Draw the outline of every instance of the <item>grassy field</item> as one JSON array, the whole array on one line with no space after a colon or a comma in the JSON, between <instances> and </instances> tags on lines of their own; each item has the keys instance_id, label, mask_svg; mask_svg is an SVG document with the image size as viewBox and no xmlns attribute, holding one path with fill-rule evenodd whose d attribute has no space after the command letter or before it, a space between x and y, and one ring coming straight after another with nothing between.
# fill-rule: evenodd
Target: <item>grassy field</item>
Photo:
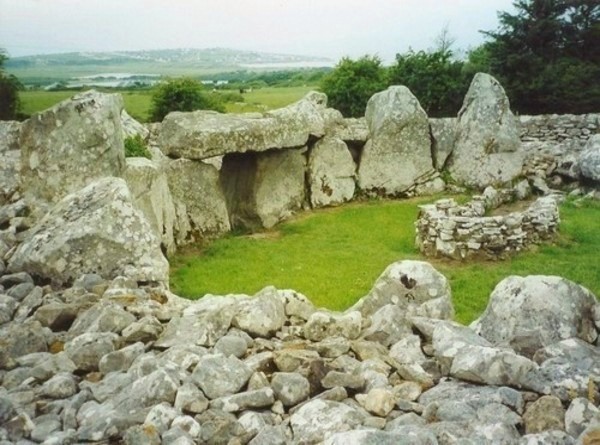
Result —
<instances>
[{"instance_id":1,"label":"grassy field","mask_svg":"<svg viewBox=\"0 0 600 445\"><path fill-rule=\"evenodd\" d=\"M315 305L337 310L346 309L368 292L376 279L389 263L404 259L417 259L430 261L450 280L458 321L468 323L477 317L486 307L489 295L496 284L508 275L542 274L563 276L581 284L600 296L600 273L598 269L598 253L600 249L600 233L596 222L600 220L600 203L587 203L580 208L571 202L561 207L561 233L554 244L541 246L503 262L479 262L463 263L425 259L414 248L414 223L418 210L417 205L426 202L422 199L357 203L338 208L321 210L303 214L296 218L260 235L240 236L232 235L218 240L201 250L184 252L171 259L171 285L177 294L196 299L207 293L219 294L236 293L253 294L268 284L281 288L292 288L307 295Z\"/></svg>"},{"instance_id":2,"label":"grassy field","mask_svg":"<svg viewBox=\"0 0 600 445\"><path fill-rule=\"evenodd\" d=\"M244 102L226 104L226 111L232 113L263 111L282 107L298 100L316 87L276 87L256 89L243 94ZM23 112L28 115L44 110L78 93L71 91L22 91L20 95ZM151 104L151 90L118 91L123 95L125 108L129 114L138 120L144 122L148 121Z\"/></svg>"}]
</instances>

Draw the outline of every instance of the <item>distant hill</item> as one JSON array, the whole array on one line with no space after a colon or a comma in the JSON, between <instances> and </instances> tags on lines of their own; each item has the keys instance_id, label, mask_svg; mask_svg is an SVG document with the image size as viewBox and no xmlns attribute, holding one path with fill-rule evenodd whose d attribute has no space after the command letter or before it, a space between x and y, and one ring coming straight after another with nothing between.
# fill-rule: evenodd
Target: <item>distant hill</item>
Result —
<instances>
[{"instance_id":1,"label":"distant hill","mask_svg":"<svg viewBox=\"0 0 600 445\"><path fill-rule=\"evenodd\" d=\"M9 59L5 64L7 71L14 74L26 83L63 80L79 77L99 74L120 73L174 75L203 75L242 70L260 70L326 66L332 66L334 62L330 59L318 57L268 53L220 48L211 48L207 49L177 49L134 51L96 52L81 52L17 57Z\"/></svg>"}]
</instances>

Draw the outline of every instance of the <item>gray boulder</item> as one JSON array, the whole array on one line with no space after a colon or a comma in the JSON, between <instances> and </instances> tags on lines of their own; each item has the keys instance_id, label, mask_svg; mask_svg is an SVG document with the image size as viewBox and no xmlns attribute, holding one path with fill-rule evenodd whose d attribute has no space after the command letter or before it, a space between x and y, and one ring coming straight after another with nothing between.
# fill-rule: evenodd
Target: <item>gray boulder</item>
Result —
<instances>
[{"instance_id":1,"label":"gray boulder","mask_svg":"<svg viewBox=\"0 0 600 445\"><path fill-rule=\"evenodd\" d=\"M33 227L26 240L17 248L8 265L11 271L27 271L31 274L50 280L56 284L70 283L85 273L96 273L108 279L121 275L126 276L136 281L168 283L168 264L161 252L158 239L154 236L148 223L140 211L134 208L131 195L124 180L116 178L104 178L87 186L79 191L67 196Z\"/></svg>"},{"instance_id":2,"label":"gray boulder","mask_svg":"<svg viewBox=\"0 0 600 445\"><path fill-rule=\"evenodd\" d=\"M232 226L252 229L263 228L270 228L282 220L287 218L302 207L305 200L305 149L289 149L287 150L274 150L262 153L231 154L224 157L221 172L221 181L226 198Z\"/></svg>"},{"instance_id":3,"label":"gray boulder","mask_svg":"<svg viewBox=\"0 0 600 445\"><path fill-rule=\"evenodd\" d=\"M14 121L0 121L0 206L10 202L11 197L17 192L19 185L19 176L21 153L19 149L19 134L21 123Z\"/></svg>"},{"instance_id":4,"label":"gray boulder","mask_svg":"<svg viewBox=\"0 0 600 445\"><path fill-rule=\"evenodd\" d=\"M162 245L166 252L170 254L174 253L176 248L174 239L175 209L169 187L166 174L158 165L145 158L126 158L126 164L125 179L130 190L136 207L141 210L149 223L156 238L160 239Z\"/></svg>"},{"instance_id":5,"label":"gray boulder","mask_svg":"<svg viewBox=\"0 0 600 445\"><path fill-rule=\"evenodd\" d=\"M359 188L369 193L396 196L403 194L415 184L419 179L432 173L431 143L428 118L418 101L405 86L393 86L384 91L373 95L368 102L365 115L371 137L365 145L358 170Z\"/></svg>"},{"instance_id":6,"label":"gray boulder","mask_svg":"<svg viewBox=\"0 0 600 445\"><path fill-rule=\"evenodd\" d=\"M267 337L281 328L286 320L285 316L284 301L277 293L276 289L272 287L267 287L261 291L253 298L241 301L238 305L237 312L232 321L233 325L245 331L252 336L258 336Z\"/></svg>"},{"instance_id":7,"label":"gray boulder","mask_svg":"<svg viewBox=\"0 0 600 445\"><path fill-rule=\"evenodd\" d=\"M430 118L429 120L432 138L432 154L434 167L438 170L442 171L446 163L446 162L452 153L456 142L457 130L457 118Z\"/></svg>"},{"instance_id":8,"label":"gray boulder","mask_svg":"<svg viewBox=\"0 0 600 445\"><path fill-rule=\"evenodd\" d=\"M524 156L520 149L519 129L518 122L511 111L509 101L500 83L488 74L478 73L474 77L458 115L456 144L449 165L449 170L455 180L472 187L483 188L489 185L507 183L519 175L523 167Z\"/></svg>"},{"instance_id":9,"label":"gray boulder","mask_svg":"<svg viewBox=\"0 0 600 445\"><path fill-rule=\"evenodd\" d=\"M578 163L582 176L586 179L591 180L596 182L600 182L600 135L598 134L590 137L581 155Z\"/></svg>"},{"instance_id":10,"label":"gray boulder","mask_svg":"<svg viewBox=\"0 0 600 445\"><path fill-rule=\"evenodd\" d=\"M564 416L565 429L567 433L573 437L578 437L592 421L595 417L600 421L600 411L592 402L585 398L575 398L570 404Z\"/></svg>"},{"instance_id":11,"label":"gray boulder","mask_svg":"<svg viewBox=\"0 0 600 445\"><path fill-rule=\"evenodd\" d=\"M343 314L321 310L315 312L310 316L303 329L303 334L306 339L313 341L322 341L329 337L340 336L349 339L356 339L360 334L362 323L362 317L359 311L353 311Z\"/></svg>"},{"instance_id":12,"label":"gray boulder","mask_svg":"<svg viewBox=\"0 0 600 445\"><path fill-rule=\"evenodd\" d=\"M194 370L192 376L193 381L201 388L208 398L213 399L236 393L246 384L252 374L251 369L241 361L233 356L226 357L221 355L206 355L200 359Z\"/></svg>"},{"instance_id":13,"label":"gray boulder","mask_svg":"<svg viewBox=\"0 0 600 445\"><path fill-rule=\"evenodd\" d=\"M368 295L362 298L347 311L360 311L364 317L369 317L382 307L389 304L394 304L405 310L406 316L415 315L443 319L452 319L454 311L451 300L451 293L449 284L446 278L428 263L419 261L406 260L391 264L379 277Z\"/></svg>"},{"instance_id":14,"label":"gray boulder","mask_svg":"<svg viewBox=\"0 0 600 445\"><path fill-rule=\"evenodd\" d=\"M21 155L21 184L25 196L32 205L58 202L67 194L72 193L101 178L109 176L121 177L125 167L122 127L120 115L123 108L122 97L117 94L103 94L92 90L75 96L56 105L48 110L35 114L22 124L20 136Z\"/></svg>"},{"instance_id":15,"label":"gray boulder","mask_svg":"<svg viewBox=\"0 0 600 445\"><path fill-rule=\"evenodd\" d=\"M123 134L123 138L139 136L144 140L147 140L150 135L150 132L144 125L137 121L127 113L124 108L121 113L121 121Z\"/></svg>"},{"instance_id":16,"label":"gray boulder","mask_svg":"<svg viewBox=\"0 0 600 445\"><path fill-rule=\"evenodd\" d=\"M318 207L341 204L352 199L354 195L356 166L351 154L343 140L332 137L325 137L317 142L309 153L308 164L308 179L310 191L310 202L313 207Z\"/></svg>"},{"instance_id":17,"label":"gray boulder","mask_svg":"<svg viewBox=\"0 0 600 445\"><path fill-rule=\"evenodd\" d=\"M272 375L271 386L277 399L281 401L285 407L293 406L305 400L309 397L310 389L310 384L307 378L298 373L293 373L277 372Z\"/></svg>"},{"instance_id":18,"label":"gray boulder","mask_svg":"<svg viewBox=\"0 0 600 445\"><path fill-rule=\"evenodd\" d=\"M292 414L290 418L290 423L294 436L300 444L310 444L319 443L334 433L341 432L353 429L361 425L365 416L362 412L357 409L339 402L316 399L305 404Z\"/></svg>"},{"instance_id":19,"label":"gray boulder","mask_svg":"<svg viewBox=\"0 0 600 445\"><path fill-rule=\"evenodd\" d=\"M85 333L69 341L65 345L65 351L76 366L78 370L85 371L94 371L98 370L100 360L104 356L114 351L118 336L113 333L92 332L90 333Z\"/></svg>"},{"instance_id":20,"label":"gray boulder","mask_svg":"<svg viewBox=\"0 0 600 445\"><path fill-rule=\"evenodd\" d=\"M230 153L260 152L272 149L298 147L305 145L310 135L323 136L325 129L325 124L320 111L325 107L326 99L325 94L312 92L297 102L286 107L263 114L253 113L236 115L219 113L208 111L198 111L189 113L175 112L166 116L162 125L159 144L164 154L173 157L180 157L199 160Z\"/></svg>"},{"instance_id":21,"label":"gray boulder","mask_svg":"<svg viewBox=\"0 0 600 445\"><path fill-rule=\"evenodd\" d=\"M176 243L180 246L201 240L210 239L230 231L229 218L225 198L219 182L219 173L214 166L201 162L183 159L167 161L166 168L169 188L172 196L175 210L174 233Z\"/></svg>"},{"instance_id":22,"label":"gray boulder","mask_svg":"<svg viewBox=\"0 0 600 445\"><path fill-rule=\"evenodd\" d=\"M496 346L511 346L517 353L530 357L540 348L571 337L578 337L590 343L596 340L597 334L592 316L592 309L596 303L595 297L586 289L566 279L552 276L529 276L525 277L509 276L499 283L492 293L487 307L483 314L472 326L476 332Z\"/></svg>"}]
</instances>

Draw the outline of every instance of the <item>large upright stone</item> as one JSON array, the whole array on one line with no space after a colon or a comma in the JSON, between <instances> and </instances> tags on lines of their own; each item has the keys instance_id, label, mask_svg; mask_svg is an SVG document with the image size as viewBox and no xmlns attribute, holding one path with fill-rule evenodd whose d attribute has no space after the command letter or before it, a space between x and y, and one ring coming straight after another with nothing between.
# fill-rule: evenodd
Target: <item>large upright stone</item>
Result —
<instances>
[{"instance_id":1,"label":"large upright stone","mask_svg":"<svg viewBox=\"0 0 600 445\"><path fill-rule=\"evenodd\" d=\"M432 138L432 154L434 167L438 170L442 170L454 149L457 133L457 118L429 118Z\"/></svg>"},{"instance_id":2,"label":"large upright stone","mask_svg":"<svg viewBox=\"0 0 600 445\"><path fill-rule=\"evenodd\" d=\"M109 176L121 177L125 168L124 149L121 121L122 99L119 94L103 94L92 90L75 96L71 99L66 100L47 110L36 114L22 124L20 138L22 187L25 196L34 206L58 202L65 196L82 188L97 179Z\"/></svg>"},{"instance_id":3,"label":"large upright stone","mask_svg":"<svg viewBox=\"0 0 600 445\"><path fill-rule=\"evenodd\" d=\"M145 158L126 158L126 166L125 179L133 197L135 205L141 210L151 226L156 237L160 239L164 250L170 254L174 252L176 247L173 232L175 221L175 210L166 175L163 169L155 163Z\"/></svg>"},{"instance_id":4,"label":"large upright stone","mask_svg":"<svg viewBox=\"0 0 600 445\"><path fill-rule=\"evenodd\" d=\"M229 153L243 153L248 151L261 152L269 149L299 147L305 145L310 135L321 136L325 133L325 125L321 112L326 103L326 96L321 93L311 92L301 100L286 107L263 114L256 113L238 114L222 114L210 111L198 111L189 113L175 112L166 116L163 122L159 141L161 149L168 156L192 159L204 159Z\"/></svg>"},{"instance_id":5,"label":"large upright stone","mask_svg":"<svg viewBox=\"0 0 600 445\"><path fill-rule=\"evenodd\" d=\"M499 283L492 293L487 307L483 314L472 326L478 334L497 346L511 346L517 353L530 357L539 349L564 339L578 337L590 343L596 340L597 334L594 324L592 311L597 299L588 290L566 279L553 276L529 276L525 277L509 276Z\"/></svg>"},{"instance_id":6,"label":"large upright stone","mask_svg":"<svg viewBox=\"0 0 600 445\"><path fill-rule=\"evenodd\" d=\"M75 193L68 195L53 208L32 230L10 259L9 266L10 271L26 271L32 275L49 280L56 284L68 284L84 274L96 273L107 279L122 275L141 282L168 282L168 264L161 252L159 242L142 213L134 207L131 195L124 180L117 178L105 178L93 183Z\"/></svg>"},{"instance_id":7,"label":"large upright stone","mask_svg":"<svg viewBox=\"0 0 600 445\"><path fill-rule=\"evenodd\" d=\"M369 193L393 196L400 195L413 186L419 179L433 172L429 126L427 115L413 94L405 86L394 86L372 96L367 105L366 118L370 134L370 138L365 145L358 171L359 187Z\"/></svg>"},{"instance_id":8,"label":"large upright stone","mask_svg":"<svg viewBox=\"0 0 600 445\"><path fill-rule=\"evenodd\" d=\"M591 137L586 144L579 161L579 165L581 174L585 179L600 182L600 133Z\"/></svg>"},{"instance_id":9,"label":"large upright stone","mask_svg":"<svg viewBox=\"0 0 600 445\"><path fill-rule=\"evenodd\" d=\"M191 243L199 240L213 238L230 230L229 218L225 198L219 182L219 172L214 166L203 162L184 159L168 161L167 172L169 186L175 209L174 233L176 242L179 246Z\"/></svg>"},{"instance_id":10,"label":"large upright stone","mask_svg":"<svg viewBox=\"0 0 600 445\"><path fill-rule=\"evenodd\" d=\"M317 142L310 152L308 162L308 179L310 187L310 202L313 207L318 207L339 204L351 200L354 194L356 165L346 144L340 139L336 137L325 137Z\"/></svg>"},{"instance_id":11,"label":"large upright stone","mask_svg":"<svg viewBox=\"0 0 600 445\"><path fill-rule=\"evenodd\" d=\"M520 149L518 121L511 112L509 101L504 90L498 81L488 74L478 73L474 77L458 115L456 143L449 164L449 170L454 179L466 185L483 189L490 185L507 183L519 175L523 167L524 156Z\"/></svg>"},{"instance_id":12,"label":"large upright stone","mask_svg":"<svg viewBox=\"0 0 600 445\"><path fill-rule=\"evenodd\" d=\"M19 134L21 123L14 121L0 121L0 206L10 201L13 195L17 192L19 184L19 176L21 153L19 149Z\"/></svg>"},{"instance_id":13,"label":"large upright stone","mask_svg":"<svg viewBox=\"0 0 600 445\"><path fill-rule=\"evenodd\" d=\"M305 162L304 149L288 149L286 150L274 150L263 153L230 154L224 157L221 172L221 180L226 198L232 226L254 229L263 227L270 228L302 207L305 199Z\"/></svg>"}]
</instances>

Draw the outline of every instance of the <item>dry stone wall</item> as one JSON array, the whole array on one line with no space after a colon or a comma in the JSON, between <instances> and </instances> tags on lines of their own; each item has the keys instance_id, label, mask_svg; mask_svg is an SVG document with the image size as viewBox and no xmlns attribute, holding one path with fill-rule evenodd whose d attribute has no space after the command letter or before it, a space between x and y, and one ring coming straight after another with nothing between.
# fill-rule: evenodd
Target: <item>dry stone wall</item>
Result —
<instances>
[{"instance_id":1,"label":"dry stone wall","mask_svg":"<svg viewBox=\"0 0 600 445\"><path fill-rule=\"evenodd\" d=\"M477 258L486 259L504 259L532 245L551 238L557 230L560 222L556 196L546 196L536 199L526 210L512 212L505 215L485 216L487 212L513 197L512 191L501 195L490 189L486 189L487 195L476 196L467 205L459 205L452 199L443 199L429 205L422 205L416 224L416 244L422 253L431 257L444 257L461 260Z\"/></svg>"}]
</instances>

